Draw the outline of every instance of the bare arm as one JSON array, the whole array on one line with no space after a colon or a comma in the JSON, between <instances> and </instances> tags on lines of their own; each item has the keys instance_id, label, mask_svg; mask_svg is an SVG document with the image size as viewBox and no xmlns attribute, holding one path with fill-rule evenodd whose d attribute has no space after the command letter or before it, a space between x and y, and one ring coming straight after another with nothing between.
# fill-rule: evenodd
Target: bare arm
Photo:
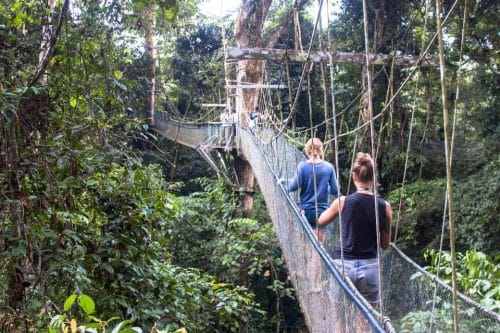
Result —
<instances>
[{"instance_id":1,"label":"bare arm","mask_svg":"<svg viewBox=\"0 0 500 333\"><path fill-rule=\"evenodd\" d=\"M391 206L387 201L386 203L385 211L386 213L386 219L384 227L380 232L380 240L381 246L384 250L387 249L390 243L391 237L391 224L393 215Z\"/></svg>"},{"instance_id":2,"label":"bare arm","mask_svg":"<svg viewBox=\"0 0 500 333\"><path fill-rule=\"evenodd\" d=\"M341 197L334 200L328 209L323 212L318 219L317 223L319 227L327 225L333 221L339 214L342 208L344 203L345 197Z\"/></svg>"}]
</instances>

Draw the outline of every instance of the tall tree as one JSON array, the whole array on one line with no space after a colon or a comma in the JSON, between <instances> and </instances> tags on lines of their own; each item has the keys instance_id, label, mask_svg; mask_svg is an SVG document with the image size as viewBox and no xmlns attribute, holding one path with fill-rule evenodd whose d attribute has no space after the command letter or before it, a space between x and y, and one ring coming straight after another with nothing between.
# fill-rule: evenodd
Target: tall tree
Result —
<instances>
[{"instance_id":1,"label":"tall tree","mask_svg":"<svg viewBox=\"0 0 500 333\"><path fill-rule=\"evenodd\" d=\"M273 0L243 0L240 9L236 22L234 30L235 37L240 48L264 47L271 48L275 45L278 40L286 31L293 19L294 13L301 10L309 1L305 0L296 1L295 5L283 16L281 21L274 30L265 37L263 35L264 26ZM237 85L252 84L261 84L263 80L265 61L252 59L238 61L236 79ZM238 161L239 166L237 170L240 170L239 179L245 183L242 184L245 190L242 195L242 203L243 211L246 216L252 212L253 198L254 177L253 172L247 161ZM259 97L259 89L244 89L238 88L238 94L241 98L240 118L243 126L247 126L248 117L247 113L254 110L257 105Z\"/></svg>"},{"instance_id":2,"label":"tall tree","mask_svg":"<svg viewBox=\"0 0 500 333\"><path fill-rule=\"evenodd\" d=\"M239 15L236 21L235 28L235 36L238 42L238 47L262 47L262 40L261 36L264 25L272 0L244 0L241 5ZM249 162L236 155L236 168L238 179L242 188L241 201L243 216L250 217L252 213L253 201L253 193L255 178ZM263 67L263 62L259 60L243 60L238 62L236 78L237 85L241 85L249 83L262 83ZM253 111L256 107L258 100L258 89L247 89L237 88L238 94L241 98L239 111L240 122L244 126L248 126L248 112Z\"/></svg>"},{"instance_id":3,"label":"tall tree","mask_svg":"<svg viewBox=\"0 0 500 333\"><path fill-rule=\"evenodd\" d=\"M157 11L156 1L146 1L141 9L139 9L139 16L144 30L145 54L146 62L145 60L146 70L146 78L148 85L148 91L145 105L146 107L146 119L149 124L154 124L155 101L156 83L156 66L157 52L156 29L156 9Z\"/></svg>"}]
</instances>

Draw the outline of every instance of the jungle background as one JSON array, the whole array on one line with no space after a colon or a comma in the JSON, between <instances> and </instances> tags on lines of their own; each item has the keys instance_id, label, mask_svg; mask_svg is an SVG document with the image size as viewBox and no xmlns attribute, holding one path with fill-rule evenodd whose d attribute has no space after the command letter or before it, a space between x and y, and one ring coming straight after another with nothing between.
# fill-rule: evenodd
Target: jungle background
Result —
<instances>
[{"instance_id":1,"label":"jungle background","mask_svg":"<svg viewBox=\"0 0 500 333\"><path fill-rule=\"evenodd\" d=\"M0 0L0 303L0 332L38 332L75 323L97 328L117 327L124 332L138 326L147 331L230 332L297 332L306 331L266 208L257 190L251 217L239 210L239 196L193 151L157 136L147 123L152 112L175 108L181 115L192 116L205 112L201 104L225 102L223 44L237 45L233 15L214 19L201 13L196 0L34 1ZM460 289L493 311L500 312L499 193L500 176L498 90L498 4L491 0L472 0L467 2L465 41L461 48L464 3L454 10L445 28L445 41L449 110L456 123L453 156L453 190ZM432 270L441 235L446 184L444 131L439 76L436 68L423 70L412 80L421 82L418 90L405 89L391 106L390 114L377 124L380 192L389 199L401 222L398 245L416 261ZM340 0L340 9L331 15L327 31L311 42L315 18L308 9L313 1L242 1L242 5L248 12L260 6L269 6L259 43L272 40L275 48L299 49L299 43L348 52L364 52L362 1ZM423 40L429 40L436 29L432 2L368 0L373 52L420 55ZM367 101L355 99L363 85L363 66L335 66L335 106L344 112L338 126L342 132L354 129ZM297 112L289 132L301 149L311 122L321 123L332 106L324 96L328 82L317 70L311 80L312 115L306 90L299 98ZM388 85L396 89L410 69L385 69L374 81L373 112L379 112L387 103ZM347 138L338 143L340 188L347 189L353 141ZM404 189L402 184L410 128L413 133ZM296 84L300 77L301 65L291 65L289 77ZM299 10L300 40L291 14L295 5ZM332 133L326 126L316 134L328 141ZM454 1L442 1L444 13L451 9ZM283 69L268 72L281 81ZM333 161L334 151L329 147L326 158ZM398 210L401 197L405 206ZM436 56L437 46L429 51Z\"/></svg>"}]
</instances>

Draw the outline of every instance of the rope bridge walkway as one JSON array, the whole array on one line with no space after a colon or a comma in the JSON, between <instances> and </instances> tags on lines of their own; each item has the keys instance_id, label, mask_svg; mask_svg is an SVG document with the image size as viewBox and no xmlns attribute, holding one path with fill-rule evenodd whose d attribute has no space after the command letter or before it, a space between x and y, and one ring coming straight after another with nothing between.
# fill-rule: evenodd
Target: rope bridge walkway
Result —
<instances>
[{"instance_id":1,"label":"rope bridge walkway","mask_svg":"<svg viewBox=\"0 0 500 333\"><path fill-rule=\"evenodd\" d=\"M237 125L233 146L251 165L273 222L276 233L309 331L314 333L349 332L453 332L452 289L436 277L425 271L400 251L395 244L382 254L382 274L383 316L368 304L347 279L334 268L330 254L338 241L338 224L333 223L324 244L320 245L313 234L311 227L301 214L297 204L297 198L288 193L282 185L277 183L279 178L292 178L299 162L305 160L304 155L273 129L269 127L252 130ZM215 144L220 136L220 123L189 125L167 118L166 113L156 113L154 130L166 138L198 150L206 160L207 149L222 148ZM460 332L500 332L500 316L459 293ZM313 280L311 272L320 265L320 282Z\"/></svg>"}]
</instances>

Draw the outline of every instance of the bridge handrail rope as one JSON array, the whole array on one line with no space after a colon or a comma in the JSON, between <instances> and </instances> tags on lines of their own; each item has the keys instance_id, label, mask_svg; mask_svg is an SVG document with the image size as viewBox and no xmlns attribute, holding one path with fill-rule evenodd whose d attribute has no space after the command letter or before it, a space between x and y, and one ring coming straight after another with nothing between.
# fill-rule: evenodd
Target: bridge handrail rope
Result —
<instances>
[{"instance_id":1,"label":"bridge handrail rope","mask_svg":"<svg viewBox=\"0 0 500 333\"><path fill-rule=\"evenodd\" d=\"M400 200L398 206L398 213L396 219L396 225L393 240L394 243L397 243L398 231L399 231L400 217L402 213L403 203L403 197L409 158L414 119L415 115L416 107L416 98L418 90L419 84L419 76L417 75L415 83L413 102L407 143L407 147L405 155L405 160L403 172L403 177L401 183L401 191ZM427 18L429 10L429 5L428 0L424 0L425 4L424 21L423 30L421 40L421 50L424 49L427 30Z\"/></svg>"},{"instance_id":2,"label":"bridge handrail rope","mask_svg":"<svg viewBox=\"0 0 500 333\"><path fill-rule=\"evenodd\" d=\"M416 109L416 100L419 84L419 77L418 72L416 78L413 101L409 131L407 144L405 157L405 161L402 180L401 183L401 192L400 199L398 207L398 214L396 214L396 225L393 240L393 245L395 246L397 239L400 221L401 219L403 203L403 197L404 191L410 151L411 141L413 129L414 120ZM427 24L428 4L427 0L424 0L426 5L424 15L424 24L421 42L421 50L423 50L425 45L425 38L427 30ZM386 99L391 97L393 93L394 61L391 67L391 71L389 83L389 88L387 92ZM389 281L388 285L391 286L391 277L392 265L389 274ZM433 304L433 310L436 303L435 298L436 294L435 293ZM382 125L379 135L380 137L382 134ZM408 32L412 25L411 23L407 30ZM413 21L416 16L416 13L411 21ZM437 292L437 288L435 288L435 292ZM392 109L391 112L392 115Z\"/></svg>"},{"instance_id":3,"label":"bridge handrail rope","mask_svg":"<svg viewBox=\"0 0 500 333\"><path fill-rule=\"evenodd\" d=\"M295 214L297 219L300 223L300 227L307 237L314 249L319 254L329 271L343 290L356 305L356 306L370 314L367 318L373 326L376 331L388 332L392 331L390 322L386 317L383 321L379 313L372 308L353 286L348 279L344 279L337 271L333 265L331 257L320 244L307 221L302 215L296 202L281 183L279 187L282 194ZM268 168L269 173L273 175L272 183L276 183L283 175L278 174L273 162L269 160L268 156L273 155L266 152L265 146L270 146L273 144L266 144L257 138L248 130L242 128L240 132L242 136L241 140L247 143L241 145L242 149L259 153L260 159L264 160ZM292 167L284 169L291 175L300 161L304 161L305 159L302 153L298 151L295 147L287 143L285 140L281 139L281 148L286 151L292 151L292 155L295 155L295 161L286 158L286 164ZM262 178L266 176L255 170L255 174L260 184L263 183ZM388 327L384 330L381 322L385 322ZM248 147L250 141L254 144L252 148ZM271 135L277 140L280 140L278 136ZM280 161L279 157L275 160ZM250 153L246 152L245 156ZM286 150L283 146L287 146Z\"/></svg>"},{"instance_id":4,"label":"bridge handrail rope","mask_svg":"<svg viewBox=\"0 0 500 333\"><path fill-rule=\"evenodd\" d=\"M371 154L373 158L373 188L372 188L374 200L376 233L377 255L377 261L379 281L382 281L381 270L380 234L379 208L378 201L378 194L377 163L377 153L375 150L374 139L375 135L374 130L373 107L372 98L372 70L370 64L369 54L370 50L369 45L368 26L367 5L366 0L363 0L363 13L365 48L365 58L366 62L365 65L366 71L368 110L368 114L370 125L370 132ZM384 314L384 301L382 297L382 284L379 283L379 304L382 317Z\"/></svg>"},{"instance_id":5,"label":"bridge handrail rope","mask_svg":"<svg viewBox=\"0 0 500 333\"><path fill-rule=\"evenodd\" d=\"M295 97L291 106L289 114L287 118L285 119L284 124L281 130L279 130L277 134L280 135L284 129L288 126L289 121L293 118L293 116L296 111L297 105L299 98L301 89L304 79L306 73L306 69L310 63L309 59L312 49L314 39L321 14L321 10L323 2L323 0L320 0L320 2L317 15L316 16L315 22L308 49L306 57L306 61L304 63L297 90Z\"/></svg>"},{"instance_id":6,"label":"bridge handrail rope","mask_svg":"<svg viewBox=\"0 0 500 333\"><path fill-rule=\"evenodd\" d=\"M464 5L464 10L462 23L461 40L459 56L459 64L457 70L456 87L456 91L454 105L454 113L452 128L450 151L449 163L451 168L453 158L454 145L455 137L456 122L458 115L458 111L457 113L459 98L460 100L460 91L461 71L463 64L463 52L465 41L466 20L468 13L468 0L465 0ZM442 227L440 240L440 244L438 256L438 261L436 271L436 275L439 277L441 265L443 242L444 244L444 235L446 220L446 215L448 203L448 196L446 193L443 211Z\"/></svg>"},{"instance_id":7,"label":"bridge handrail rope","mask_svg":"<svg viewBox=\"0 0 500 333\"><path fill-rule=\"evenodd\" d=\"M453 288L436 275L431 273L420 266L416 263L410 258L395 244L391 242L391 249L396 252L398 256L402 258L416 270L418 274L422 275L433 282L438 286L449 291L451 293ZM488 317L495 321L500 322L500 315L493 311L488 309L479 303L478 303L473 300L468 296L460 292L457 293L461 301L465 303L474 308L478 309Z\"/></svg>"}]
</instances>

